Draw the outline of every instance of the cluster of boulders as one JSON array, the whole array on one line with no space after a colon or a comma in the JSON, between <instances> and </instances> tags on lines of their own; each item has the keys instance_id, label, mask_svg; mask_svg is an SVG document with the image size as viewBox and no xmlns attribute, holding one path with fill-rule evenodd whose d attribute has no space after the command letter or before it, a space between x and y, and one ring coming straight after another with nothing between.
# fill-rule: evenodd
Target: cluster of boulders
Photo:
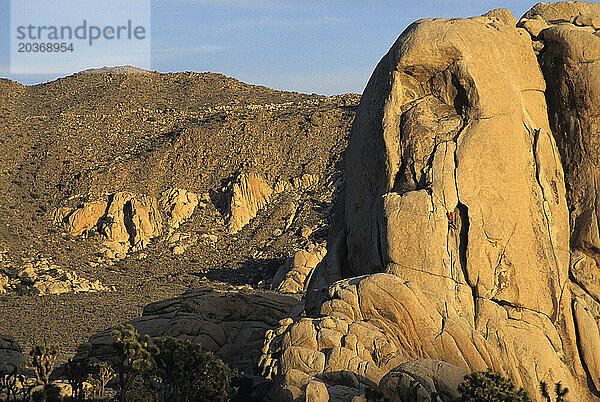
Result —
<instances>
[{"instance_id":1,"label":"cluster of boulders","mask_svg":"<svg viewBox=\"0 0 600 402\"><path fill-rule=\"evenodd\" d=\"M91 232L98 233L105 239L101 253L108 258L124 258L128 252L140 251L147 247L151 240L165 234L169 236L169 242L173 250L180 251L174 233L181 225L191 217L196 207L200 204L205 204L209 202L208 194L201 196L183 189L169 189L161 194L159 198L144 194L135 194L127 192L118 192L84 204L77 208L61 208L56 215L56 221L64 223L69 234L76 236L87 234Z\"/></svg>"},{"instance_id":2,"label":"cluster of boulders","mask_svg":"<svg viewBox=\"0 0 600 402\"><path fill-rule=\"evenodd\" d=\"M16 269L4 270L4 273L0 272L0 293L15 292L21 293L31 291L41 296L46 295L54 295L73 292L77 293L107 291L113 290L113 288L105 286L98 280L89 280L80 276L75 272L64 268L53 263L51 259L47 258L42 258L29 261Z\"/></svg>"},{"instance_id":3,"label":"cluster of boulders","mask_svg":"<svg viewBox=\"0 0 600 402\"><path fill-rule=\"evenodd\" d=\"M64 224L69 235L77 236L99 233L104 239L100 252L105 258L120 259L125 257L127 253L140 251L146 248L151 240L164 235L169 247L177 256L199 240L194 234L177 232L181 225L190 219L198 205L205 206L211 201L208 194L199 195L183 189L174 188L163 192L158 198L145 194L136 194L129 192L116 192L85 203L76 208L61 207L55 213L55 222ZM292 180L277 180L272 188L261 174L252 171L238 174L222 189L226 200L225 216L228 233L233 234L238 232L254 218L261 209L268 205L273 195L287 191L306 190L315 187L320 181L319 175L305 174Z\"/></svg>"},{"instance_id":4,"label":"cluster of boulders","mask_svg":"<svg viewBox=\"0 0 600 402\"><path fill-rule=\"evenodd\" d=\"M304 174L291 180L277 180L272 188L263 176L256 172L240 173L223 189L227 196L227 224L229 233L234 234L240 230L254 218L261 209L268 205L274 195L285 192L302 190L306 190L315 187L320 181L320 176L311 174Z\"/></svg>"}]
</instances>

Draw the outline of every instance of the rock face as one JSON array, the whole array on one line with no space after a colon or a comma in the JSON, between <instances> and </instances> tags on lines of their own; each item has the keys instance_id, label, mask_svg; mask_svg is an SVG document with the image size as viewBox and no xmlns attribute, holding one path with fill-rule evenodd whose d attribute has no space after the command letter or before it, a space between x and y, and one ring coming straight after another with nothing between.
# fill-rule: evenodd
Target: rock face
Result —
<instances>
[{"instance_id":1,"label":"rock face","mask_svg":"<svg viewBox=\"0 0 600 402\"><path fill-rule=\"evenodd\" d=\"M150 239L157 237L162 233L162 218L158 209L157 200L153 197L146 195L136 195L124 192L119 192L109 197L108 207L105 215L101 218L100 231L109 241L130 245L133 251L141 250L146 247Z\"/></svg>"},{"instance_id":2,"label":"rock face","mask_svg":"<svg viewBox=\"0 0 600 402\"><path fill-rule=\"evenodd\" d=\"M340 385L340 377L359 393L366 386L382 386L381 378L398 364L420 359L437 359L467 371L491 368L513 378L517 386L524 386L537 399L539 381L566 384L573 399L585 401L599 395L600 351L598 288L597 251L600 245L596 203L597 130L600 81L595 62L600 58L600 42L593 27L600 6L569 1L555 6L540 3L516 27L517 20L505 9L468 19L433 19L417 21L402 34L376 68L364 92L350 138L346 161L346 185L339 222L335 223L326 263L318 266L310 285L311 292L329 288L325 297L310 300L317 317L285 323L267 335L261 363L264 373L280 381L284 399L307 395L311 381L322 381L327 389ZM333 283L328 278L350 278Z\"/></svg>"},{"instance_id":3,"label":"rock face","mask_svg":"<svg viewBox=\"0 0 600 402\"><path fill-rule=\"evenodd\" d=\"M135 194L127 192L117 192L103 199L85 203L80 207L70 211L59 210L56 214L58 221L63 221L71 235L78 236L91 231L98 231L106 240L103 244L105 257L113 258L120 258L130 251L138 251L144 249L152 239L161 236L166 230L170 235L192 216L195 208L200 203L200 198L196 194L183 189L171 189L164 192L158 200L154 197L144 194Z\"/></svg>"},{"instance_id":4,"label":"rock face","mask_svg":"<svg viewBox=\"0 0 600 402\"><path fill-rule=\"evenodd\" d=\"M566 198L570 213L570 243L571 249L570 274L573 279L573 308L578 337L580 355L596 391L600 390L600 337L597 323L600 319L600 268L598 264L600 240L599 222L600 206L597 195L600 170L600 33L600 4L580 2L540 3L527 13L521 21L524 25L531 21L543 21L547 26L536 35L543 46L539 53L540 64L548 85L547 98L550 124L562 157L567 187Z\"/></svg>"},{"instance_id":5,"label":"rock face","mask_svg":"<svg viewBox=\"0 0 600 402\"><path fill-rule=\"evenodd\" d=\"M20 346L12 336L6 335L0 335L0 375L4 376L4 374L11 373L16 368L20 368L25 359Z\"/></svg>"},{"instance_id":6,"label":"rock face","mask_svg":"<svg viewBox=\"0 0 600 402\"><path fill-rule=\"evenodd\" d=\"M96 228L101 217L105 215L108 203L102 199L94 202L87 203L81 208L79 208L72 212L67 218L67 222L66 222L68 230L73 236L78 236L85 232Z\"/></svg>"},{"instance_id":7,"label":"rock face","mask_svg":"<svg viewBox=\"0 0 600 402\"><path fill-rule=\"evenodd\" d=\"M441 361L425 359L412 361L402 364L388 372L380 382L380 392L391 401L434 401L439 399L444 400L458 400L460 394L457 389L467 373L466 370L460 368Z\"/></svg>"},{"instance_id":8,"label":"rock face","mask_svg":"<svg viewBox=\"0 0 600 402\"><path fill-rule=\"evenodd\" d=\"M257 365L266 329L276 326L280 319L298 303L298 298L266 293L243 293L235 291L220 291L209 288L200 288L188 291L180 297L153 303L145 307L142 317L130 322L139 332L154 337L171 336L202 344L203 348L213 352L231 366L251 374ZM113 340L110 329L92 336L88 342L80 346L78 354L103 360L111 358Z\"/></svg>"},{"instance_id":9,"label":"rock face","mask_svg":"<svg viewBox=\"0 0 600 402\"><path fill-rule=\"evenodd\" d=\"M159 202L165 211L166 224L171 230L178 229L181 224L190 219L196 207L199 203L200 199L196 194L183 189L172 189L163 193Z\"/></svg>"},{"instance_id":10,"label":"rock face","mask_svg":"<svg viewBox=\"0 0 600 402\"><path fill-rule=\"evenodd\" d=\"M307 288L312 273L316 267L322 260L326 253L326 249L324 245L312 245L306 250L301 250L297 252L291 257L279 268L274 277L272 282L273 288L280 292L293 293L303 293Z\"/></svg>"},{"instance_id":11,"label":"rock face","mask_svg":"<svg viewBox=\"0 0 600 402\"><path fill-rule=\"evenodd\" d=\"M251 219L255 217L258 211L268 203L273 192L272 189L262 176L254 172L240 174L230 185L229 194L230 199L228 207L228 214L227 219L228 231L232 234L236 233L248 223Z\"/></svg>"}]
</instances>

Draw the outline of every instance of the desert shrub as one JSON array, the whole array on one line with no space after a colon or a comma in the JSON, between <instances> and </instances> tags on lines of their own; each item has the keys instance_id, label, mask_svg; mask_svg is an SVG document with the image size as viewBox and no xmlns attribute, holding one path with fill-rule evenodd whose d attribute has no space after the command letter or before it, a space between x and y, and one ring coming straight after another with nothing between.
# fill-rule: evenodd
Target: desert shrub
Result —
<instances>
[{"instance_id":1,"label":"desert shrub","mask_svg":"<svg viewBox=\"0 0 600 402\"><path fill-rule=\"evenodd\" d=\"M530 402L531 400L526 390L522 388L517 389L511 380L502 376L490 369L483 371L478 371L468 374L458 388L458 391L462 394L458 401L483 402L487 401L502 402Z\"/></svg>"},{"instance_id":2,"label":"desert shrub","mask_svg":"<svg viewBox=\"0 0 600 402\"><path fill-rule=\"evenodd\" d=\"M156 376L162 380L164 400L179 402L196 401L228 401L235 395L236 391L232 384L232 380L238 376L238 372L232 369L210 352L202 350L202 345L171 337L167 337L157 341L154 356L156 367Z\"/></svg>"},{"instance_id":3,"label":"desert shrub","mask_svg":"<svg viewBox=\"0 0 600 402\"><path fill-rule=\"evenodd\" d=\"M554 392L556 397L555 402L562 402L566 401L565 397L568 392L568 388L562 386L560 381L555 384ZM542 381L540 384L540 389L542 396L547 402L551 402L552 400L548 391L548 388L546 383Z\"/></svg>"},{"instance_id":4,"label":"desert shrub","mask_svg":"<svg viewBox=\"0 0 600 402\"><path fill-rule=\"evenodd\" d=\"M123 392L121 396L121 400L125 402L154 402L158 400L156 397L157 392L156 388L149 377L140 375L133 378L133 379L127 386Z\"/></svg>"}]
</instances>

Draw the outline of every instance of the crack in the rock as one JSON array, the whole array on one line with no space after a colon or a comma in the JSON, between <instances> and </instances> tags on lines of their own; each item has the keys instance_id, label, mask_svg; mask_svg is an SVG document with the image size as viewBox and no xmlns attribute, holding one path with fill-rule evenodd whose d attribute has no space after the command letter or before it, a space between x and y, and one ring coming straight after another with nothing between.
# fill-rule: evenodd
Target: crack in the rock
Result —
<instances>
[{"instance_id":1,"label":"crack in the rock","mask_svg":"<svg viewBox=\"0 0 600 402\"><path fill-rule=\"evenodd\" d=\"M551 248L554 265L557 274L559 275L559 262L557 256L557 252L552 237L552 233L549 216L544 203L549 203L547 198L541 181L539 168L540 162L538 159L538 146L539 136L543 130L533 128L533 151L535 170L536 181L540 189L543 200L542 205L542 209L545 220L549 243ZM554 310L552 316L555 318L550 321L554 323L558 318L558 312L559 308L558 304L553 306ZM531 129L525 123L524 125L527 131L531 133ZM526 117L530 118L527 114ZM552 298L553 302L554 298Z\"/></svg>"},{"instance_id":2,"label":"crack in the rock","mask_svg":"<svg viewBox=\"0 0 600 402\"><path fill-rule=\"evenodd\" d=\"M455 278L447 276L440 274L438 274L420 269L414 267L408 266L394 262L390 263L396 265L405 269L409 269L417 272L424 273L428 274L433 276L451 280L457 284L459 285L463 285L468 286L466 283L462 283L456 280Z\"/></svg>"},{"instance_id":3,"label":"crack in the rock","mask_svg":"<svg viewBox=\"0 0 600 402\"><path fill-rule=\"evenodd\" d=\"M547 314L543 312L527 307L521 305L517 305L511 302L505 300L501 300L493 298L486 298L480 297L481 299L485 299L495 303L500 306L504 308L509 307L513 308L517 310L523 310L530 311L530 312L542 315L547 318L551 322L553 322L550 316Z\"/></svg>"},{"instance_id":4,"label":"crack in the rock","mask_svg":"<svg viewBox=\"0 0 600 402\"><path fill-rule=\"evenodd\" d=\"M493 270L494 274L495 278L496 277L496 273L501 264L502 260L505 256L506 249L516 229L516 222L511 233L506 241L502 250L500 254L497 259L497 262ZM495 292L492 291L494 294L493 298L497 293L501 291L500 286L498 286L498 290ZM494 285L494 288L496 288L496 285Z\"/></svg>"}]
</instances>

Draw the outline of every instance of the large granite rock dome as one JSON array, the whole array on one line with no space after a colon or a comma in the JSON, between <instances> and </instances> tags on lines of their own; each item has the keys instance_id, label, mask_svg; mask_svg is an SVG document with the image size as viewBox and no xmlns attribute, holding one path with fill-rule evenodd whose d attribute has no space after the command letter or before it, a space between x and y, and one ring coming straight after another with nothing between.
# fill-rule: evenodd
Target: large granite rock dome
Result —
<instances>
[{"instance_id":1,"label":"large granite rock dome","mask_svg":"<svg viewBox=\"0 0 600 402\"><path fill-rule=\"evenodd\" d=\"M379 384L386 373L403 363L421 359L437 359L464 370L482 370L490 366L529 390L537 399L539 382L566 384L573 400L593 400L600 395L600 271L600 236L597 194L600 78L599 4L578 2L537 5L518 22L507 10L495 10L483 16L466 19L430 19L417 21L407 28L377 66L362 96L346 155L346 190L325 258L313 275L307 297L307 311L317 317L285 323L267 335L261 363L264 373L280 382L283 398L295 399L327 392L331 399L355 389L355 396Z\"/></svg>"}]
</instances>

